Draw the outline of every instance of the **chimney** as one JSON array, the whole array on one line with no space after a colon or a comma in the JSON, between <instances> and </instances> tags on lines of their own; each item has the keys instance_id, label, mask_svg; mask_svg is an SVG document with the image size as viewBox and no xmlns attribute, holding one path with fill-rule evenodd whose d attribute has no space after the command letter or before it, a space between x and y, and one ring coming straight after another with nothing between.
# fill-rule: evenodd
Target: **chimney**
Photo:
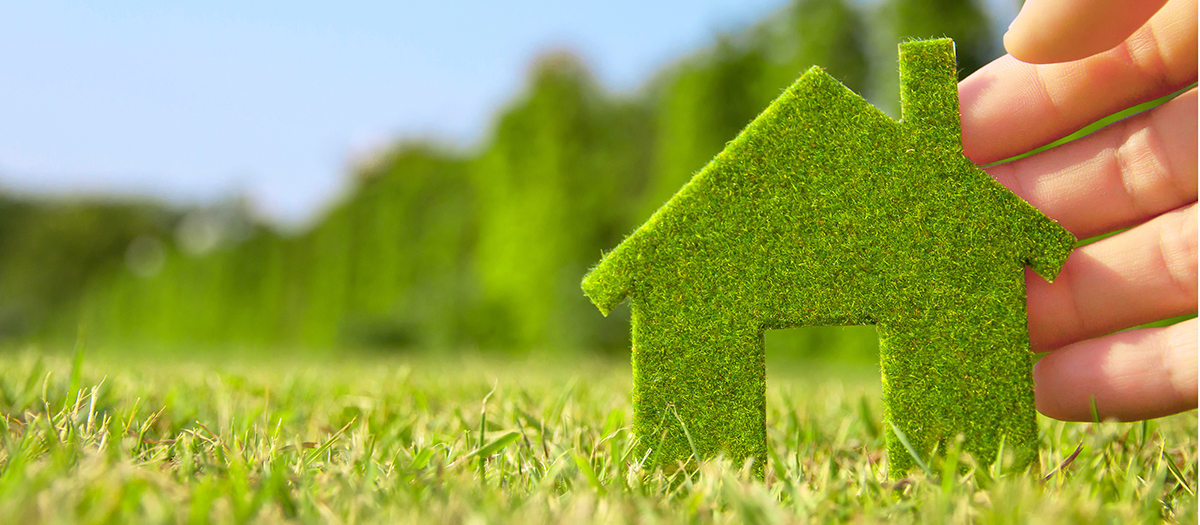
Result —
<instances>
[{"instance_id":1,"label":"chimney","mask_svg":"<svg viewBox=\"0 0 1200 525\"><path fill-rule=\"evenodd\" d=\"M899 45L901 100L901 123L932 140L942 142L952 139L954 148L961 151L961 126L960 122L955 47L953 40L945 38L934 40L904 42Z\"/></svg>"}]
</instances>

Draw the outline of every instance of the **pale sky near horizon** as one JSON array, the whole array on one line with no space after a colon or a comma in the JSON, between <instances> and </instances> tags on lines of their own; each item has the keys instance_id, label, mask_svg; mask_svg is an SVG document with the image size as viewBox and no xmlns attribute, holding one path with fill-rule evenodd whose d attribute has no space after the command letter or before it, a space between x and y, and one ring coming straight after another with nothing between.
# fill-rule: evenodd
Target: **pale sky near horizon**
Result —
<instances>
[{"instance_id":1,"label":"pale sky near horizon","mask_svg":"<svg viewBox=\"0 0 1200 525\"><path fill-rule=\"evenodd\" d=\"M87 193L148 195L178 202L202 202L245 194L266 217L293 223L309 218L342 189L353 158L401 138L431 137L465 147L481 139L499 108L519 93L532 57L550 48L567 48L579 53L603 84L617 91L633 91L659 68L712 41L714 34L752 24L786 4L786 0L612 1L588 4L529 0L508 5L462 0L394 4L380 1L338 2L239 2L220 0L190 5L142 0L95 2L41 1L0 3L0 188L33 193Z\"/></svg>"}]
</instances>

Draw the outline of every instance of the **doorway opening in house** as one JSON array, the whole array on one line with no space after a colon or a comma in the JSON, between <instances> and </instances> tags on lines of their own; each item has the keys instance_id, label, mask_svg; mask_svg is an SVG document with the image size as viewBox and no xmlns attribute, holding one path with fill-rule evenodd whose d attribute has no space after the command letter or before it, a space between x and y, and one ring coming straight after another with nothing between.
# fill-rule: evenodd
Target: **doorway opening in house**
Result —
<instances>
[{"instance_id":1,"label":"doorway opening in house","mask_svg":"<svg viewBox=\"0 0 1200 525\"><path fill-rule=\"evenodd\" d=\"M765 331L765 342L767 377L767 411L766 418L768 441L783 439L789 450L802 450L801 444L833 441L844 443L846 439L873 439L879 436L882 417L881 381L878 334L875 325L859 326L820 326Z\"/></svg>"},{"instance_id":2,"label":"doorway opening in house","mask_svg":"<svg viewBox=\"0 0 1200 525\"><path fill-rule=\"evenodd\" d=\"M858 325L854 326L820 326L773 330L766 330L765 335L766 358L769 370L779 368L784 371L791 366L810 370L814 367L871 365L877 369L879 360L879 344L878 333L874 325Z\"/></svg>"}]
</instances>

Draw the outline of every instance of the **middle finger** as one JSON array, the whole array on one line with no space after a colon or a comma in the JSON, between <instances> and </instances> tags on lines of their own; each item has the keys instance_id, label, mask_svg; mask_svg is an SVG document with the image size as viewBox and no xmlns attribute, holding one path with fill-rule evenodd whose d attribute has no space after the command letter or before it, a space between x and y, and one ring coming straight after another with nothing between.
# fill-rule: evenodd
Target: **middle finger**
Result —
<instances>
[{"instance_id":1,"label":"middle finger","mask_svg":"<svg viewBox=\"0 0 1200 525\"><path fill-rule=\"evenodd\" d=\"M1197 311L1197 206L1193 205L1165 214L1130 230L1077 249L1067 260L1054 283L1048 283L1031 271L1026 272L1028 315L1031 348L1036 351L1045 351L1146 323Z\"/></svg>"},{"instance_id":2,"label":"middle finger","mask_svg":"<svg viewBox=\"0 0 1200 525\"><path fill-rule=\"evenodd\" d=\"M1197 200L1197 90L1193 88L1175 99L1152 110L1117 123L1084 138L1024 159L988 168L988 172L1001 183L1082 239L1144 222L1160 214Z\"/></svg>"}]
</instances>

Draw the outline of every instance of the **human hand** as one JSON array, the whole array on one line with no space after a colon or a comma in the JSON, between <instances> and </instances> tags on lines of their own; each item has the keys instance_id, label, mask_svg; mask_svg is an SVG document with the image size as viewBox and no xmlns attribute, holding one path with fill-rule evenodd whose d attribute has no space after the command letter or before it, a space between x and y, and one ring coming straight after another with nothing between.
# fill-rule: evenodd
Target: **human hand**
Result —
<instances>
[{"instance_id":1,"label":"human hand","mask_svg":"<svg viewBox=\"0 0 1200 525\"><path fill-rule=\"evenodd\" d=\"M1197 89L1193 88L1164 105L1112 125L1089 136L1030 157L988 168L993 177L1082 239L1129 228L1123 232L1074 250L1053 285L1026 271L1030 341L1034 352L1050 352L1034 368L1038 411L1056 419L1090 421L1092 398L1100 417L1129 421L1158 417L1197 408L1197 323L1194 319L1166 327L1112 332L1197 311ZM1181 90L1197 79L1197 0L1130 2L1119 0L1028 0L1004 39L1008 54L980 69L960 84L964 152L975 164L985 165L1035 149L1115 112Z\"/></svg>"}]
</instances>

